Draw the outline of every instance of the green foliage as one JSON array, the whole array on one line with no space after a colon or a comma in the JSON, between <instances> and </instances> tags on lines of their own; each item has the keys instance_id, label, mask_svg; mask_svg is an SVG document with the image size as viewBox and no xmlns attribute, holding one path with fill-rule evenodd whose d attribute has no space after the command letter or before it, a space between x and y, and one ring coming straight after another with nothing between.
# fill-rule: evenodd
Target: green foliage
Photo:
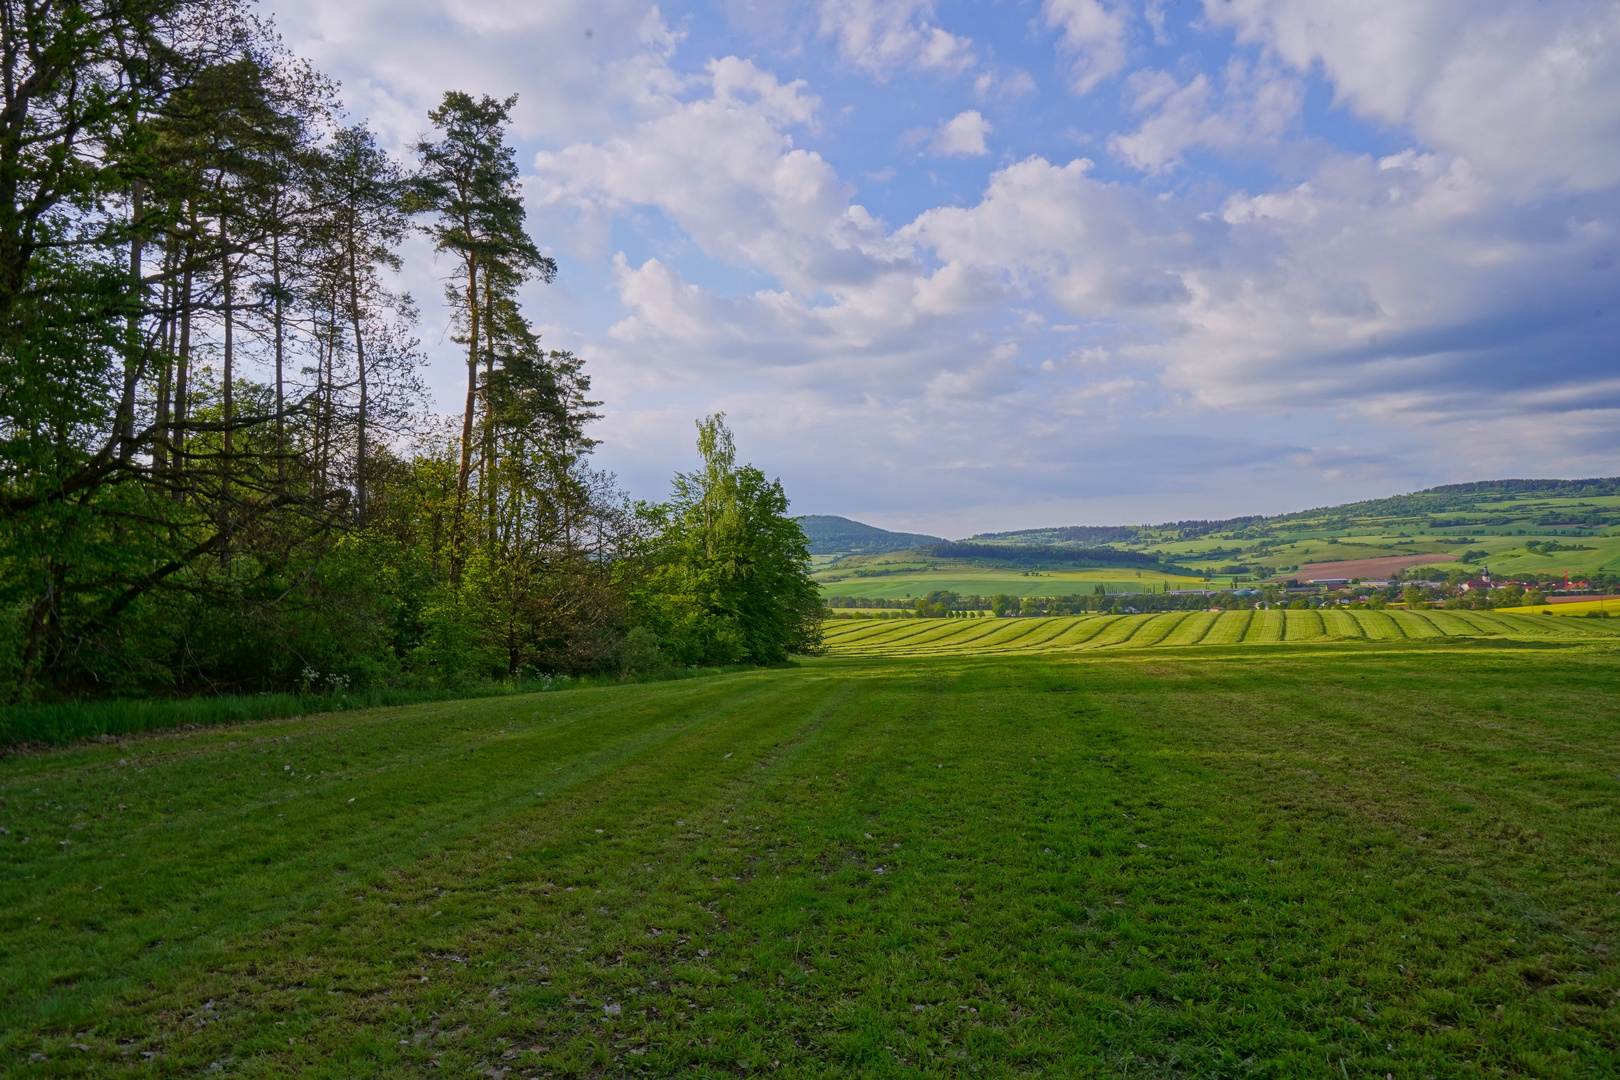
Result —
<instances>
[{"instance_id":1,"label":"green foliage","mask_svg":"<svg viewBox=\"0 0 1620 1080\"><path fill-rule=\"evenodd\" d=\"M738 466L732 436L719 413L698 423L701 468L676 476L670 504L644 511L656 534L645 582L638 589L640 613L670 656L681 664L780 663L793 654L808 654L819 650L823 611L818 587L810 577L809 546L797 521L787 515L788 501L779 481L770 481L754 466Z\"/></svg>"}]
</instances>

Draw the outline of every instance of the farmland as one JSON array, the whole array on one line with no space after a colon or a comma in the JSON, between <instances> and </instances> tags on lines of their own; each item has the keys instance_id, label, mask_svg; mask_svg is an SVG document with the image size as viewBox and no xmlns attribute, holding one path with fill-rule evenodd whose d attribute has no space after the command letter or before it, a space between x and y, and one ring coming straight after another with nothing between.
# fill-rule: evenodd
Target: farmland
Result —
<instances>
[{"instance_id":1,"label":"farmland","mask_svg":"<svg viewBox=\"0 0 1620 1080\"><path fill-rule=\"evenodd\" d=\"M851 656L998 655L1003 654L1108 651L1214 645L1270 645L1307 642L1380 642L1391 643L1456 641L1570 644L1585 642L1620 645L1620 621L1554 621L1545 615L1498 611L1288 610L1274 608L1262 610L971 620L924 620L829 623L827 645L835 654Z\"/></svg>"},{"instance_id":2,"label":"farmland","mask_svg":"<svg viewBox=\"0 0 1620 1080\"><path fill-rule=\"evenodd\" d=\"M1416 566L1437 565L1456 560L1456 553L1427 553L1422 555L1392 556L1364 559L1349 559L1331 562L1302 564L1288 575L1304 582L1325 578L1384 578Z\"/></svg>"},{"instance_id":3,"label":"farmland","mask_svg":"<svg viewBox=\"0 0 1620 1080\"><path fill-rule=\"evenodd\" d=\"M964 560L935 559L919 553L907 553L849 558L819 569L815 576L825 594L890 599L923 596L935 590L949 590L964 595L990 596L999 593L1022 597L1090 593L1100 584L1105 592L1122 593L1205 587L1204 579L1146 568L1119 567L1039 569Z\"/></svg>"},{"instance_id":4,"label":"farmland","mask_svg":"<svg viewBox=\"0 0 1620 1080\"><path fill-rule=\"evenodd\" d=\"M1610 616L1620 615L1620 598L1611 596L1589 600L1581 600L1571 603L1561 603L1535 607L1515 607L1498 609L1496 613L1503 614L1548 614L1560 616L1576 616L1585 617L1593 615Z\"/></svg>"},{"instance_id":5,"label":"farmland","mask_svg":"<svg viewBox=\"0 0 1620 1080\"><path fill-rule=\"evenodd\" d=\"M975 547L1006 550L1007 558L937 559L920 550L842 555L829 549L817 557L817 576L825 594L894 599L945 589L968 595L1051 596L1090 591L1100 581L1110 593L1227 585L1275 576L1384 577L1396 569L1457 564L1466 571L1488 565L1495 577L1616 574L1620 568L1620 480L1585 482L1489 482L1276 516L1157 525L1034 529L974 536ZM1108 566L1063 561L1087 547L1110 549Z\"/></svg>"},{"instance_id":6,"label":"farmland","mask_svg":"<svg viewBox=\"0 0 1620 1080\"><path fill-rule=\"evenodd\" d=\"M1511 1076L1602 1077L1619 1070L1614 954L1620 755L1613 623L1533 616L1380 615L1408 637L1326 643L1326 634L1375 622L1362 613L1297 640L1295 610L1257 628L1229 613L1140 620L914 620L894 631L1023 633L952 654L943 636L912 656L854 655L854 640L795 668L258 722L12 755L1 760L0 1062L14 1076L635 1076ZM1078 627L1095 628L1090 651L1041 652Z\"/></svg>"}]
</instances>

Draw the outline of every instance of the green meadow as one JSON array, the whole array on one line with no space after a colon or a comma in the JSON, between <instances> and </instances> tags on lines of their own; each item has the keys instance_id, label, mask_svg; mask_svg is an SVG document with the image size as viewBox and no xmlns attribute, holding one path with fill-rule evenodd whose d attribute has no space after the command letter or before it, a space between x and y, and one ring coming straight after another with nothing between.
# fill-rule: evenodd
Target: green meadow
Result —
<instances>
[{"instance_id":1,"label":"green meadow","mask_svg":"<svg viewBox=\"0 0 1620 1080\"><path fill-rule=\"evenodd\" d=\"M1364 639L1295 632L1295 611L1276 629L1200 612L1172 625L1141 619L922 620L849 629L825 657L787 668L270 720L93 742L1 759L0 1069L12 1076L475 1077L1609 1077L1620 1073L1620 980L1611 951L1620 902L1620 701L1611 623L1465 613L1472 635L1439 613L1353 613ZM972 648L940 638L856 642L858 631L992 632ZM1091 649L1046 652L1077 626L1097 627Z\"/></svg>"},{"instance_id":2,"label":"green meadow","mask_svg":"<svg viewBox=\"0 0 1620 1080\"><path fill-rule=\"evenodd\" d=\"M964 596L1005 594L1017 597L1090 594L1100 585L1106 593L1156 592L1166 589L1194 589L1208 587L1204 579L1154 570L1115 566L1098 568L1036 569L959 560L936 559L912 553L893 553L888 555L851 557L817 571L814 576L825 595L896 599L925 596L931 591L952 591ZM855 570L863 570L872 576L859 576Z\"/></svg>"},{"instance_id":3,"label":"green meadow","mask_svg":"<svg viewBox=\"0 0 1620 1080\"><path fill-rule=\"evenodd\" d=\"M1352 642L1453 642L1480 645L1545 646L1583 643L1620 644L1620 621L1552 619L1555 608L1535 608L1536 614L1503 611L1274 609L1002 619L870 621L860 620L828 622L826 636L829 649L840 655L930 656L937 655L991 655L1220 645Z\"/></svg>"}]
</instances>

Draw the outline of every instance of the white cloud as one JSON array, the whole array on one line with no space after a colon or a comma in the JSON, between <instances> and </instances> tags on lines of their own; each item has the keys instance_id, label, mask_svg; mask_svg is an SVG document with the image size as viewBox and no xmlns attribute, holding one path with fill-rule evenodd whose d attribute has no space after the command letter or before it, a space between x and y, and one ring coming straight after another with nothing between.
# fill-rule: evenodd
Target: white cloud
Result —
<instances>
[{"instance_id":1,"label":"white cloud","mask_svg":"<svg viewBox=\"0 0 1620 1080\"><path fill-rule=\"evenodd\" d=\"M275 23L291 48L340 81L345 104L398 146L407 146L426 126L425 114L452 88L501 97L517 91L521 97L515 113L518 134L568 140L611 128L623 103L669 87L668 59L680 39L650 0L551 0L543 5L514 0L343 0L275 0Z\"/></svg>"},{"instance_id":2,"label":"white cloud","mask_svg":"<svg viewBox=\"0 0 1620 1080\"><path fill-rule=\"evenodd\" d=\"M971 69L976 61L971 39L954 35L929 22L934 10L931 0L820 0L820 33L836 40L841 57L857 67L878 74L897 68L912 67L955 74Z\"/></svg>"},{"instance_id":3,"label":"white cloud","mask_svg":"<svg viewBox=\"0 0 1620 1080\"><path fill-rule=\"evenodd\" d=\"M1042 16L1048 28L1061 30L1060 50L1073 57L1070 84L1075 93L1084 95L1125 68L1128 60L1127 25L1126 9L1119 3L1106 4L1101 0L1045 0Z\"/></svg>"},{"instance_id":4,"label":"white cloud","mask_svg":"<svg viewBox=\"0 0 1620 1080\"><path fill-rule=\"evenodd\" d=\"M527 184L533 233L546 241L574 231L563 280L544 289L547 339L586 356L609 409L603 454L647 494L691 442L690 418L719 407L731 411L748 454L784 472L801 507L840 512L884 507L892 524L946 523L949 506L978 506L949 531L1072 518L1083 495L1089 518L1152 516L1175 495L1175 516L1281 509L1303 497L1289 475L1331 476L1347 496L1467 474L1604 470L1620 448L1620 383L1612 377L1620 255L1619 35L1615 3L1211 1L1192 32L1166 4L1049 0L1040 8L1079 94L1123 76L1128 124L1094 143L1143 174L1186 170L1198 151L1273 152L1287 180L1233 192L1218 168L1179 178L1174 197L1156 197L1131 179L1102 181L1090 162L1028 157L994 171L981 190L932 187L866 149L890 145L894 129L936 117L937 74L966 73L948 110L995 99L998 151L1027 130L1012 101L1035 90L1027 73L998 69L990 30L978 44L943 30L927 0L817 0L807 32L829 38L845 65L892 82L798 80L796 44L763 61L725 55L732 38L690 43L644 0L283 2L278 15L290 42L342 79L355 108L403 143L446 87L521 96L518 134L535 165ZM1334 149L1300 112L1301 87L1320 71L1344 108L1412 146L1379 159ZM1133 31L1177 42L1213 26L1238 37L1237 59L1128 74ZM918 135L912 146L977 157L988 152L989 121L972 109ZM884 179L879 197L926 208L892 227L866 211L844 175ZM438 293L425 256L410 287L421 297Z\"/></svg>"},{"instance_id":5,"label":"white cloud","mask_svg":"<svg viewBox=\"0 0 1620 1080\"><path fill-rule=\"evenodd\" d=\"M896 234L900 239L931 249L946 266L939 272L974 273L1020 295L1039 288L1070 313L1097 318L1132 318L1134 313L1177 303L1187 296L1179 274L1197 232L1210 230L1185 213L1137 191L1090 178L1093 162L1080 158L1060 168L1037 156L995 172L977 206L945 207L928 210Z\"/></svg>"},{"instance_id":6,"label":"white cloud","mask_svg":"<svg viewBox=\"0 0 1620 1080\"><path fill-rule=\"evenodd\" d=\"M1205 14L1212 24L1233 27L1240 41L1258 44L1300 72L1319 67L1334 86L1337 100L1364 118L1408 127L1427 147L1464 156L1483 173L1529 186L1552 181L1576 190L1597 190L1620 182L1620 3L1547 3L1536 0L1362 0L1205 0Z\"/></svg>"},{"instance_id":7,"label":"white cloud","mask_svg":"<svg viewBox=\"0 0 1620 1080\"><path fill-rule=\"evenodd\" d=\"M1015 69L1004 72L998 69L991 69L980 73L974 80L974 92L981 100L996 99L1008 101L1015 101L1034 94L1037 90L1036 82L1026 71Z\"/></svg>"},{"instance_id":8,"label":"white cloud","mask_svg":"<svg viewBox=\"0 0 1620 1080\"><path fill-rule=\"evenodd\" d=\"M976 110L968 110L943 123L934 135L929 147L930 153L936 156L949 157L968 157L983 156L988 153L985 140L987 135L994 131L992 125Z\"/></svg>"},{"instance_id":9,"label":"white cloud","mask_svg":"<svg viewBox=\"0 0 1620 1080\"><path fill-rule=\"evenodd\" d=\"M797 288L815 289L832 282L861 279L876 271L887 258L883 228L861 206L850 203L851 190L818 153L795 148L789 128L811 126L819 103L800 82L782 83L747 60L729 57L709 62L705 79L710 93L689 102L668 95L649 107L653 115L601 144L582 143L537 155L530 196L544 213L568 209L601 240L613 215L637 206L656 207L688 233L704 252L740 266L761 268Z\"/></svg>"},{"instance_id":10,"label":"white cloud","mask_svg":"<svg viewBox=\"0 0 1620 1080\"><path fill-rule=\"evenodd\" d=\"M1155 175L1177 167L1185 151L1195 147L1229 150L1278 141L1298 115L1303 101L1303 89L1297 79L1255 70L1239 58L1232 58L1225 70L1219 92L1206 74L1200 73L1181 86L1166 72L1140 70L1128 78L1127 87L1134 95L1134 110L1153 112L1133 133L1111 136L1108 147L1116 156L1138 169Z\"/></svg>"}]
</instances>

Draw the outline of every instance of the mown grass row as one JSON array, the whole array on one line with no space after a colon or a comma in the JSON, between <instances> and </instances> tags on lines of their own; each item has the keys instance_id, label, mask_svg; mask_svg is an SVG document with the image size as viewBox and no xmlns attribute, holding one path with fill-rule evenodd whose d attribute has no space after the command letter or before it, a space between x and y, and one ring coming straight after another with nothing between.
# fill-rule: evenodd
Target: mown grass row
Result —
<instances>
[{"instance_id":1,"label":"mown grass row","mask_svg":"<svg viewBox=\"0 0 1620 1080\"><path fill-rule=\"evenodd\" d=\"M1263 644L1317 641L1433 641L1478 638L1555 642L1620 641L1620 626L1596 620L1589 622L1498 612L1473 611L1269 610L1261 610L978 620L923 620L858 624L830 624L825 635L830 651L843 655L1001 654L1027 652L1210 645Z\"/></svg>"},{"instance_id":2,"label":"mown grass row","mask_svg":"<svg viewBox=\"0 0 1620 1080\"><path fill-rule=\"evenodd\" d=\"M630 677L616 674L546 677L537 680L483 683L451 688L378 688L326 694L308 693L265 693L250 695L218 695L171 699L121 699L12 706L0 710L0 750L30 744L58 745L82 740L168 729L187 728L446 701L530 694L554 690L632 682L654 682L716 674L717 668L669 669Z\"/></svg>"},{"instance_id":3,"label":"mown grass row","mask_svg":"<svg viewBox=\"0 0 1620 1080\"><path fill-rule=\"evenodd\" d=\"M307 716L0 757L0 1075L32 1078L230 1076L245 1080L521 1077L866 1080L1063 1078L1542 1077L1573 1080L1620 1075L1620 969L1614 964L1620 734L1612 655L1593 649L1356 648L1326 641L1247 651L1171 648L991 656L837 658L700 680ZM961 628L1022 641L1189 639L1240 621L1196 612L1181 620L1020 620Z\"/></svg>"}]
</instances>

